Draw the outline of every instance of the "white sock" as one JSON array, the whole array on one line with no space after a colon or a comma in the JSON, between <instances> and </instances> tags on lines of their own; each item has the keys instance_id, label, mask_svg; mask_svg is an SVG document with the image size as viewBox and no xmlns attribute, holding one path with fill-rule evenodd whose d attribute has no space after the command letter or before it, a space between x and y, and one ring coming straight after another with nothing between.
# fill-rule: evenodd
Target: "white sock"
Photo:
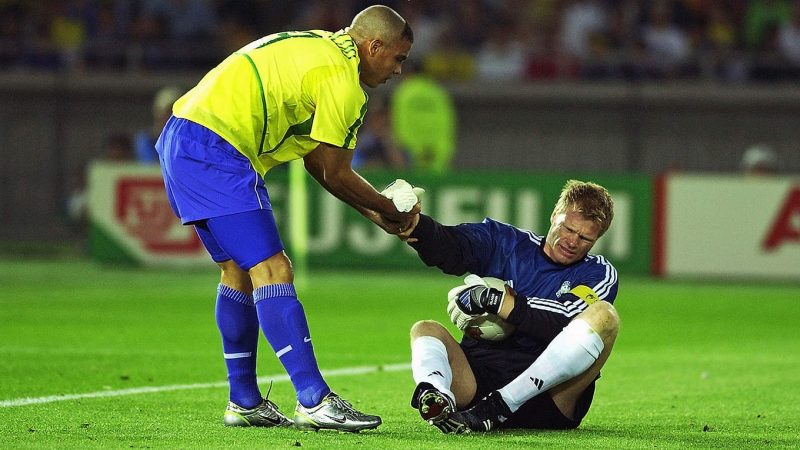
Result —
<instances>
[{"instance_id":1,"label":"white sock","mask_svg":"<svg viewBox=\"0 0 800 450\"><path fill-rule=\"evenodd\" d=\"M451 399L454 400L454 396L450 389L452 382L452 372L448 361L448 357L445 345L437 338L430 336L422 336L415 339L412 344L412 355L411 362L413 379L417 385L423 382L429 383Z\"/></svg>"},{"instance_id":2,"label":"white sock","mask_svg":"<svg viewBox=\"0 0 800 450\"><path fill-rule=\"evenodd\" d=\"M597 359L604 347L603 341L587 322L581 319L576 319L566 326L552 341L535 362L516 378L498 391L513 413L517 410L528 400L545 391L586 371Z\"/></svg>"}]
</instances>

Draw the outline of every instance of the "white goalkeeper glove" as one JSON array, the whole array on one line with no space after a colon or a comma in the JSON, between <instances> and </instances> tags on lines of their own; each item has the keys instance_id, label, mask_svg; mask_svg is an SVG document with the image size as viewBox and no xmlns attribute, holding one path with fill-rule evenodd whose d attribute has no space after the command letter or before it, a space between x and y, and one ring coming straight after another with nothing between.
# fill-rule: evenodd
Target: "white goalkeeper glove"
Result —
<instances>
[{"instance_id":1,"label":"white goalkeeper glove","mask_svg":"<svg viewBox=\"0 0 800 450\"><path fill-rule=\"evenodd\" d=\"M499 279L491 277L481 277L471 274L464 279L465 284L451 289L448 294L448 313L453 323L462 330L468 320L474 317L489 314L497 314L500 310L507 294L505 283Z\"/></svg>"},{"instance_id":2,"label":"white goalkeeper glove","mask_svg":"<svg viewBox=\"0 0 800 450\"><path fill-rule=\"evenodd\" d=\"M469 324L469 321L480 316L471 316L466 314L460 310L456 304L455 297L450 296L447 307L447 310L450 317L451 321L459 330L464 331ZM482 315L488 315L486 312Z\"/></svg>"},{"instance_id":3,"label":"white goalkeeper glove","mask_svg":"<svg viewBox=\"0 0 800 450\"><path fill-rule=\"evenodd\" d=\"M413 186L403 179L397 179L388 185L380 194L392 200L396 208L400 212L409 212L419 201L419 199L425 191L423 188Z\"/></svg>"}]
</instances>

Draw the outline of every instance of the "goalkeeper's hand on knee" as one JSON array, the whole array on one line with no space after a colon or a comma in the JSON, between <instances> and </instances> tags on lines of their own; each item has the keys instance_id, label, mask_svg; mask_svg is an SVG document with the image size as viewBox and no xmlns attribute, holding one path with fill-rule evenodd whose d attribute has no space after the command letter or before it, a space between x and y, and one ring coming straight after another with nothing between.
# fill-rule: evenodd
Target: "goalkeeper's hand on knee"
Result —
<instances>
[{"instance_id":1,"label":"goalkeeper's hand on knee","mask_svg":"<svg viewBox=\"0 0 800 450\"><path fill-rule=\"evenodd\" d=\"M465 278L465 284L452 289L448 294L448 301L453 304L462 312L470 316L477 316L485 313L498 314L502 306L504 300L507 294L506 286L504 282L496 278L488 277L483 278L476 275L470 275Z\"/></svg>"}]
</instances>

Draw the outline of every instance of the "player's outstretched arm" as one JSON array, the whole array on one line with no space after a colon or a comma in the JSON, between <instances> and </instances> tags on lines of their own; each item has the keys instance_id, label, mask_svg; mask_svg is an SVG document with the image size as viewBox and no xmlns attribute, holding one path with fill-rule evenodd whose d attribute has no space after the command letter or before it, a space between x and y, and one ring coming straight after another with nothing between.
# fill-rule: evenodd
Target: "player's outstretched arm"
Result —
<instances>
[{"instance_id":1,"label":"player's outstretched arm","mask_svg":"<svg viewBox=\"0 0 800 450\"><path fill-rule=\"evenodd\" d=\"M414 228L408 235L406 242L417 252L422 262L428 266L437 267L444 273L454 275L462 275L470 271L477 260L474 252L474 248L468 237L464 236L455 226L445 226L429 216L420 213L414 223Z\"/></svg>"},{"instance_id":2,"label":"player's outstretched arm","mask_svg":"<svg viewBox=\"0 0 800 450\"><path fill-rule=\"evenodd\" d=\"M408 229L414 217L419 211L418 205L409 212L399 212L391 200L383 196L367 181L351 168L353 151L337 147L321 142L316 149L304 157L305 168L326 190L358 211L363 215L391 234L398 234Z\"/></svg>"}]
</instances>

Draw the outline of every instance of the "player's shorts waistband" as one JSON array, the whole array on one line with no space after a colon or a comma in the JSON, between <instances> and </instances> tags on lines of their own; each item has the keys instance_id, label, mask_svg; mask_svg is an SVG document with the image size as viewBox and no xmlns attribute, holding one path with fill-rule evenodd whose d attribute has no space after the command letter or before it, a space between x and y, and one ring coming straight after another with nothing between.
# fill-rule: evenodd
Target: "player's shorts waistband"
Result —
<instances>
[{"instance_id":1,"label":"player's shorts waistband","mask_svg":"<svg viewBox=\"0 0 800 450\"><path fill-rule=\"evenodd\" d=\"M239 153L233 145L228 142L216 132L202 125L185 118L178 117L174 115L170 117L165 126L165 130L169 130L172 135L179 135L184 139L190 140L201 145L220 148L224 148Z\"/></svg>"}]
</instances>

